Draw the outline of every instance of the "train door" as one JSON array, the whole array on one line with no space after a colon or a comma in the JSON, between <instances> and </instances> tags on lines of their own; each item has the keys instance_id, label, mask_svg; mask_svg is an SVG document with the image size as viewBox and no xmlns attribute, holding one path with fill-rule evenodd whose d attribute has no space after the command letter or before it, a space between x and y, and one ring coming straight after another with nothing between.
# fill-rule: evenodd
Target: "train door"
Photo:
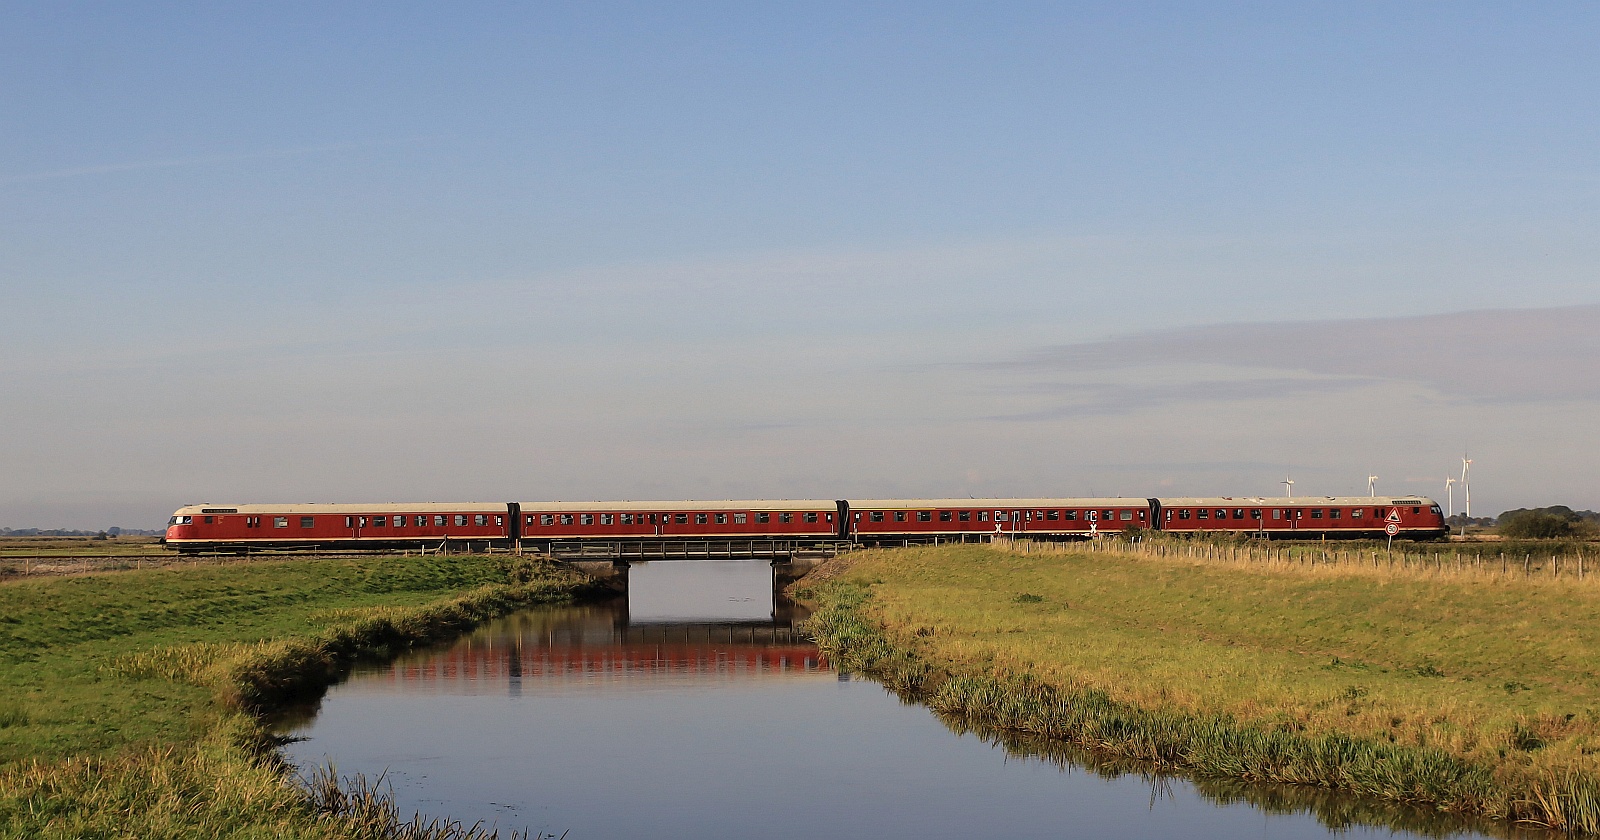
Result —
<instances>
[{"instance_id":1,"label":"train door","mask_svg":"<svg viewBox=\"0 0 1600 840\"><path fill-rule=\"evenodd\" d=\"M362 530L367 526L367 518L364 516L345 516L345 523L348 535L352 539L361 539Z\"/></svg>"}]
</instances>

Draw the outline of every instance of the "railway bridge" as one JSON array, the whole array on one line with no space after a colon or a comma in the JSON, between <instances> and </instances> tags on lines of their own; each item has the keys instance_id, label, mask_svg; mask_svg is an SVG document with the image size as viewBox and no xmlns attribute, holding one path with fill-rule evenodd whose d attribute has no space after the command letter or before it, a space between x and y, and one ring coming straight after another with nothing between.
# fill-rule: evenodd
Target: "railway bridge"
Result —
<instances>
[{"instance_id":1,"label":"railway bridge","mask_svg":"<svg viewBox=\"0 0 1600 840\"><path fill-rule=\"evenodd\" d=\"M848 542L828 542L769 540L738 540L700 541L674 541L558 542L550 545L548 555L556 561L575 567L600 580L615 591L626 593L629 567L632 562L723 559L766 560L771 564L774 591L780 590L828 559L858 546Z\"/></svg>"}]
</instances>

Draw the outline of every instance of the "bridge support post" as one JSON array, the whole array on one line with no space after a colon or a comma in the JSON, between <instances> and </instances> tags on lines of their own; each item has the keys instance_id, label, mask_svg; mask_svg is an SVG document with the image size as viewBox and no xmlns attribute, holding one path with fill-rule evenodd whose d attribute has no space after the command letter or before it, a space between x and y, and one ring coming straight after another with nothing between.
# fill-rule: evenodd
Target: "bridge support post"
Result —
<instances>
[{"instance_id":1,"label":"bridge support post","mask_svg":"<svg viewBox=\"0 0 1600 840\"><path fill-rule=\"evenodd\" d=\"M626 560L570 560L560 561L587 574L606 587L620 594L625 594L628 590L628 570L630 565Z\"/></svg>"},{"instance_id":2,"label":"bridge support post","mask_svg":"<svg viewBox=\"0 0 1600 840\"><path fill-rule=\"evenodd\" d=\"M811 555L801 556L797 554L786 558L774 559L771 563L773 574L773 585L774 591L781 591L827 560L827 556Z\"/></svg>"}]
</instances>

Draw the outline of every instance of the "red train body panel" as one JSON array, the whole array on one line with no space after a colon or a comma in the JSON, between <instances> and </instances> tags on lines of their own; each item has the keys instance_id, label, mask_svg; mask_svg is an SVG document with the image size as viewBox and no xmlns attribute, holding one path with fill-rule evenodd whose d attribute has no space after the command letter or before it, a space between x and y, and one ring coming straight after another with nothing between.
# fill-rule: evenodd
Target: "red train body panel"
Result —
<instances>
[{"instance_id":1,"label":"red train body panel","mask_svg":"<svg viewBox=\"0 0 1600 840\"><path fill-rule=\"evenodd\" d=\"M576 540L839 539L841 503L831 500L765 500L704 502L680 501L563 503L520 502L522 539L538 542Z\"/></svg>"},{"instance_id":2,"label":"red train body panel","mask_svg":"<svg viewBox=\"0 0 1600 840\"><path fill-rule=\"evenodd\" d=\"M576 541L843 540L877 543L1011 536L1050 539L1085 538L1137 528L1193 534L1236 533L1278 538L1383 537L1389 525L1403 538L1439 538L1447 533L1442 510L1425 497L1216 498L1089 498L729 501L454 503L385 504L193 505L177 510L168 525L166 543L181 550L240 550L255 547L394 547L467 543L551 545Z\"/></svg>"},{"instance_id":3,"label":"red train body panel","mask_svg":"<svg viewBox=\"0 0 1600 840\"><path fill-rule=\"evenodd\" d=\"M507 504L477 503L376 504L196 505L178 509L168 523L166 543L177 548L356 546L399 544L431 544L451 540L497 541L510 538Z\"/></svg>"},{"instance_id":4,"label":"red train body panel","mask_svg":"<svg viewBox=\"0 0 1600 840\"><path fill-rule=\"evenodd\" d=\"M1113 498L1043 498L1011 499L849 500L851 535L864 541L917 539L939 536L992 535L1030 535L1040 537L1068 537L1120 531L1129 527L1150 528L1150 505L1147 499Z\"/></svg>"},{"instance_id":5,"label":"red train body panel","mask_svg":"<svg viewBox=\"0 0 1600 840\"><path fill-rule=\"evenodd\" d=\"M1321 497L1239 498L1157 498L1161 530L1176 533L1232 532L1282 537L1384 537L1386 528L1391 522L1398 526L1398 534L1411 538L1434 538L1443 536L1447 531L1442 510L1430 499L1419 497Z\"/></svg>"}]
</instances>

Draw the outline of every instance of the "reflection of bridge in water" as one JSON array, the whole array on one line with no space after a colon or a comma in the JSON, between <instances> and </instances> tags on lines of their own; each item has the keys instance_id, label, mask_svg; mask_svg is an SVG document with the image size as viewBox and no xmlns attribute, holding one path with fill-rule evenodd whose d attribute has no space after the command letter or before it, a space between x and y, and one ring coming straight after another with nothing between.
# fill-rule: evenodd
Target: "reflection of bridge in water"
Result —
<instances>
[{"instance_id":1,"label":"reflection of bridge in water","mask_svg":"<svg viewBox=\"0 0 1600 840\"><path fill-rule=\"evenodd\" d=\"M613 682L687 678L741 680L812 676L831 672L831 667L812 642L789 623L685 623L629 624L623 611L601 605L519 615L483 628L447 649L413 655L396 662L385 673L368 675L364 683L405 684L409 690L428 684L446 693L518 693L524 689L605 685Z\"/></svg>"}]
</instances>

